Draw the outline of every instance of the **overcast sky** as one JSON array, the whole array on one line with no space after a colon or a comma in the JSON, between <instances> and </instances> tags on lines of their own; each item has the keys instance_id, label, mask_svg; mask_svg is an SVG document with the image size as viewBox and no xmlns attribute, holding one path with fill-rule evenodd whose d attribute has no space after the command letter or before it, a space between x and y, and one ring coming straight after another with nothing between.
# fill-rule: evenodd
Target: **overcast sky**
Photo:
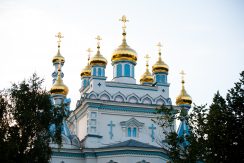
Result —
<instances>
[{"instance_id":1,"label":"overcast sky","mask_svg":"<svg viewBox=\"0 0 244 163\"><path fill-rule=\"evenodd\" d=\"M0 68L1 79L0 84L0 89L9 87L11 82L18 82L29 77L35 72L45 79L44 87L49 90L52 85L51 73L54 69L51 61L57 50L57 40L54 36L59 31L63 33L64 37L61 44L61 53L65 58L66 62L63 68L64 76L64 82L70 89L68 96L72 99L72 110L80 96L79 90L80 86L80 73L87 61L87 54L86 49L90 47L95 51L96 45L95 37L99 34L103 39L101 43L101 52L108 60L106 71L107 80L111 80L112 76L111 56L113 51L121 42L122 24L118 21L124 13L130 21L127 25L127 43L138 52L138 61L135 70L137 84L145 68L144 56L147 52L151 57L150 66L157 61L157 42L161 41L163 45L163 59L169 66L170 96L174 105L181 88L179 71L183 69L187 74L185 78L187 92L192 96L193 100L197 105L210 103L214 94L218 89L224 97L227 92L239 78L239 74L244 68L244 1L240 0L167 0L125 0L121 1L109 0L91 0L87 1L75 0L0 0L0 55L1 59Z\"/></svg>"}]
</instances>

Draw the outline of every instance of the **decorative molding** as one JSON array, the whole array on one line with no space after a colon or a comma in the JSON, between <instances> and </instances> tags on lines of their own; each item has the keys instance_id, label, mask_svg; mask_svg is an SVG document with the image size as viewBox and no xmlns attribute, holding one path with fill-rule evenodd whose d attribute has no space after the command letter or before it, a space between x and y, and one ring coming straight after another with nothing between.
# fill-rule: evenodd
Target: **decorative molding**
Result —
<instances>
[{"instance_id":1,"label":"decorative molding","mask_svg":"<svg viewBox=\"0 0 244 163\"><path fill-rule=\"evenodd\" d=\"M129 95L128 94L127 101L127 102L132 103L139 103L140 102L140 98L134 93L133 93ZM134 100L133 101L133 99L134 99Z\"/></svg>"},{"instance_id":2,"label":"decorative molding","mask_svg":"<svg viewBox=\"0 0 244 163\"><path fill-rule=\"evenodd\" d=\"M167 101L162 95L159 96L154 99L155 104L158 105L164 105L168 102ZM160 102L161 101L163 102Z\"/></svg>"},{"instance_id":3,"label":"decorative molding","mask_svg":"<svg viewBox=\"0 0 244 163\"><path fill-rule=\"evenodd\" d=\"M98 96L96 92L93 91L88 94L86 94L87 98L90 99L97 99L97 95Z\"/></svg>"},{"instance_id":4,"label":"decorative molding","mask_svg":"<svg viewBox=\"0 0 244 163\"><path fill-rule=\"evenodd\" d=\"M155 109L141 108L125 106L114 106L110 105L96 104L90 104L91 109L92 108L95 108L99 110L99 109L106 110L124 111L129 112L134 112L149 113L156 113L156 107L155 105Z\"/></svg>"},{"instance_id":5,"label":"decorative molding","mask_svg":"<svg viewBox=\"0 0 244 163\"><path fill-rule=\"evenodd\" d=\"M106 86L109 87L114 87L123 88L138 89L150 91L158 91L158 88L156 87L141 85L136 84L124 83L110 82L106 82Z\"/></svg>"},{"instance_id":6,"label":"decorative molding","mask_svg":"<svg viewBox=\"0 0 244 163\"><path fill-rule=\"evenodd\" d=\"M98 97L99 100L111 100L112 98L112 96L105 90L99 94Z\"/></svg>"},{"instance_id":7,"label":"decorative molding","mask_svg":"<svg viewBox=\"0 0 244 163\"><path fill-rule=\"evenodd\" d=\"M134 118L128 119L130 120L120 122L120 124L122 127L126 127L133 126L140 128L144 126L144 123L140 122L133 117Z\"/></svg>"},{"instance_id":8,"label":"decorative molding","mask_svg":"<svg viewBox=\"0 0 244 163\"><path fill-rule=\"evenodd\" d=\"M120 92L115 93L113 96L112 96L114 101L123 102L127 101L126 100L126 96ZM119 97L123 98L122 99L122 101L115 100Z\"/></svg>"},{"instance_id":9,"label":"decorative molding","mask_svg":"<svg viewBox=\"0 0 244 163\"><path fill-rule=\"evenodd\" d=\"M71 157L79 158L94 157L94 158L100 156L105 156L122 155L127 155L125 154L133 155L150 156L157 156L161 157L165 159L169 159L169 158L165 153L157 151L152 151L134 150L112 150L114 151L110 151L94 152L89 152L77 153L61 152L57 152L53 151L52 154L52 156L56 156Z\"/></svg>"},{"instance_id":10,"label":"decorative molding","mask_svg":"<svg viewBox=\"0 0 244 163\"><path fill-rule=\"evenodd\" d=\"M153 98L149 95L147 94L142 97L141 98L141 102L144 104L152 104L153 102Z\"/></svg>"}]
</instances>

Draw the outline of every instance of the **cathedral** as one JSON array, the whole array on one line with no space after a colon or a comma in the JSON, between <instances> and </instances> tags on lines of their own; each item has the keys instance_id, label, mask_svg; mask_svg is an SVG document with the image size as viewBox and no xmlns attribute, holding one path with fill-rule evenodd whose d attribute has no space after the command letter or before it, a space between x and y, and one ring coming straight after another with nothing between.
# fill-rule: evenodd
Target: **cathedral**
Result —
<instances>
[{"instance_id":1,"label":"cathedral","mask_svg":"<svg viewBox=\"0 0 244 163\"><path fill-rule=\"evenodd\" d=\"M80 74L81 84L79 89L80 95L75 108L70 111L69 108L70 100L67 96L68 92L68 87L64 84L62 68L64 66L65 60L60 51L61 33L57 33L58 41L58 52L53 58L52 62L55 69L52 74L53 80L53 85L50 91L54 105L64 105L67 112L68 118L63 121L62 132L62 146L60 150L56 144L50 144L53 152L50 162L55 163L165 163L169 161L166 149L162 147L161 143L164 139L164 135L161 128L152 120L157 116L155 113L157 108L163 105L173 105L169 94L169 84L167 79L169 68L162 58L161 53L161 43L158 44L158 61L150 68L148 63L149 55L146 56L145 72L141 75L140 84L136 83L135 72L138 57L136 51L127 44L126 35L126 25L127 19L124 15L120 20L123 24L122 29L122 43L116 48L112 54L111 61L113 68L113 80L107 81L106 74L107 60L102 54L100 50L100 45L101 37L97 35L97 47L96 54L88 59L87 65L83 68ZM184 81L182 78L182 89L176 100L176 106L173 107L189 110L191 106L192 100L184 88ZM179 135L188 133L188 128L185 122L181 121L177 131ZM87 53L91 53L90 48Z\"/></svg>"}]
</instances>

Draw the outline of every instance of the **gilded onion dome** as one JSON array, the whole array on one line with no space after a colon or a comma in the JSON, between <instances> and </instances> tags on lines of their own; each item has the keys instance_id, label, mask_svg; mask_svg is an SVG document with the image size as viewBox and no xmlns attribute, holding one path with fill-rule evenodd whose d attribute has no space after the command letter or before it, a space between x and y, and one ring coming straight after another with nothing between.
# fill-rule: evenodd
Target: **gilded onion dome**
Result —
<instances>
[{"instance_id":1,"label":"gilded onion dome","mask_svg":"<svg viewBox=\"0 0 244 163\"><path fill-rule=\"evenodd\" d=\"M185 82L182 76L182 88L180 94L176 99L176 105L191 105L192 101L192 99L190 95L189 96L185 89L184 84ZM181 74L184 75L184 73L182 70Z\"/></svg>"},{"instance_id":2,"label":"gilded onion dome","mask_svg":"<svg viewBox=\"0 0 244 163\"><path fill-rule=\"evenodd\" d=\"M97 65L106 67L107 63L107 62L106 58L103 57L100 52L100 42L99 42L101 39L101 37L99 36L96 37L97 41L97 52L95 56L93 56L93 57L90 61L90 65L92 66Z\"/></svg>"},{"instance_id":3,"label":"gilded onion dome","mask_svg":"<svg viewBox=\"0 0 244 163\"><path fill-rule=\"evenodd\" d=\"M159 56L158 60L152 67L152 69L153 73L164 72L168 73L169 68L167 64L162 60L161 55L161 48L162 46L160 42L159 42L157 46L159 47L159 54L158 52Z\"/></svg>"},{"instance_id":4,"label":"gilded onion dome","mask_svg":"<svg viewBox=\"0 0 244 163\"><path fill-rule=\"evenodd\" d=\"M60 64L62 63L59 63L58 75L57 78L50 91L52 95L53 94L61 94L66 96L67 95L69 90L67 86L63 83L63 81L61 77L61 71Z\"/></svg>"},{"instance_id":5,"label":"gilded onion dome","mask_svg":"<svg viewBox=\"0 0 244 163\"><path fill-rule=\"evenodd\" d=\"M52 62L55 63L62 63L62 65L65 61L64 57L60 54L60 48L61 38L63 38L62 34L61 33L60 31L57 35L55 35L58 39L57 43L58 41L58 50L57 54L53 57Z\"/></svg>"},{"instance_id":6,"label":"gilded onion dome","mask_svg":"<svg viewBox=\"0 0 244 163\"><path fill-rule=\"evenodd\" d=\"M87 50L89 54L88 59L88 63L87 64L82 70L80 74L81 77L86 77L84 76L89 77L91 76L91 67L89 63L90 58L90 54L92 51L89 47L88 50Z\"/></svg>"},{"instance_id":7,"label":"gilded onion dome","mask_svg":"<svg viewBox=\"0 0 244 163\"><path fill-rule=\"evenodd\" d=\"M82 70L80 74L81 78L82 77L86 76L87 77L91 76L91 67L89 63L88 61L88 63Z\"/></svg>"},{"instance_id":8,"label":"gilded onion dome","mask_svg":"<svg viewBox=\"0 0 244 163\"><path fill-rule=\"evenodd\" d=\"M111 61L114 63L114 62L123 61L125 60L133 62L135 64L136 64L137 58L137 54L135 50L134 50L127 44L126 39L126 33L125 29L126 29L125 23L129 21L126 18L126 16L122 16L122 19L119 20L123 22L123 34L122 32L123 37L122 44L116 49L114 51L112 55Z\"/></svg>"},{"instance_id":9,"label":"gilded onion dome","mask_svg":"<svg viewBox=\"0 0 244 163\"><path fill-rule=\"evenodd\" d=\"M149 58L148 54L145 56L146 60L146 70L142 76L141 77L140 82L141 84L148 83L153 83L154 81L152 74L150 72L148 66L149 68L148 61L150 57Z\"/></svg>"}]
</instances>

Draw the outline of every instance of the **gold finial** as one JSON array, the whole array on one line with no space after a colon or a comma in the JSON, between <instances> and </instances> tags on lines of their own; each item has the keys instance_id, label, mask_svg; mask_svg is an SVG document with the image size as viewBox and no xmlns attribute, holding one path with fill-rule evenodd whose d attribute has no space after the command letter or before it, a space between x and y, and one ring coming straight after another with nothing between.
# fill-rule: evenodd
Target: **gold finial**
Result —
<instances>
[{"instance_id":1,"label":"gold finial","mask_svg":"<svg viewBox=\"0 0 244 163\"><path fill-rule=\"evenodd\" d=\"M184 81L184 76L186 75L184 71L182 69L180 73L181 75L182 81Z\"/></svg>"},{"instance_id":2,"label":"gold finial","mask_svg":"<svg viewBox=\"0 0 244 163\"><path fill-rule=\"evenodd\" d=\"M61 38L64 38L64 36L62 36L61 32L58 32L57 35L54 36L58 38L58 42L57 40L58 44L58 48L60 48Z\"/></svg>"},{"instance_id":3,"label":"gold finial","mask_svg":"<svg viewBox=\"0 0 244 163\"><path fill-rule=\"evenodd\" d=\"M158 48L159 54L161 57L161 50L162 46L160 42L156 45Z\"/></svg>"},{"instance_id":4,"label":"gold finial","mask_svg":"<svg viewBox=\"0 0 244 163\"><path fill-rule=\"evenodd\" d=\"M100 40L102 40L102 39L99 35L95 38L97 41L97 48L99 51L100 47Z\"/></svg>"},{"instance_id":5,"label":"gold finial","mask_svg":"<svg viewBox=\"0 0 244 163\"><path fill-rule=\"evenodd\" d=\"M126 22L130 22L129 21L126 17L124 14L121 19L118 20L121 21L123 23L122 30L123 28L123 33L122 33L125 39L126 34L126 30L125 32L126 26Z\"/></svg>"},{"instance_id":6,"label":"gold finial","mask_svg":"<svg viewBox=\"0 0 244 163\"><path fill-rule=\"evenodd\" d=\"M91 48L89 48L87 49L88 55L88 62L89 62L91 54L91 52L93 52Z\"/></svg>"},{"instance_id":7,"label":"gold finial","mask_svg":"<svg viewBox=\"0 0 244 163\"><path fill-rule=\"evenodd\" d=\"M146 68L148 69L149 64L148 66L148 64L150 57L147 53L145 57L144 57L146 60Z\"/></svg>"},{"instance_id":8,"label":"gold finial","mask_svg":"<svg viewBox=\"0 0 244 163\"><path fill-rule=\"evenodd\" d=\"M182 82L181 80L182 85L182 89L184 86L184 82L185 84L184 77L186 75L184 71L182 69L181 72L180 71Z\"/></svg>"}]
</instances>

